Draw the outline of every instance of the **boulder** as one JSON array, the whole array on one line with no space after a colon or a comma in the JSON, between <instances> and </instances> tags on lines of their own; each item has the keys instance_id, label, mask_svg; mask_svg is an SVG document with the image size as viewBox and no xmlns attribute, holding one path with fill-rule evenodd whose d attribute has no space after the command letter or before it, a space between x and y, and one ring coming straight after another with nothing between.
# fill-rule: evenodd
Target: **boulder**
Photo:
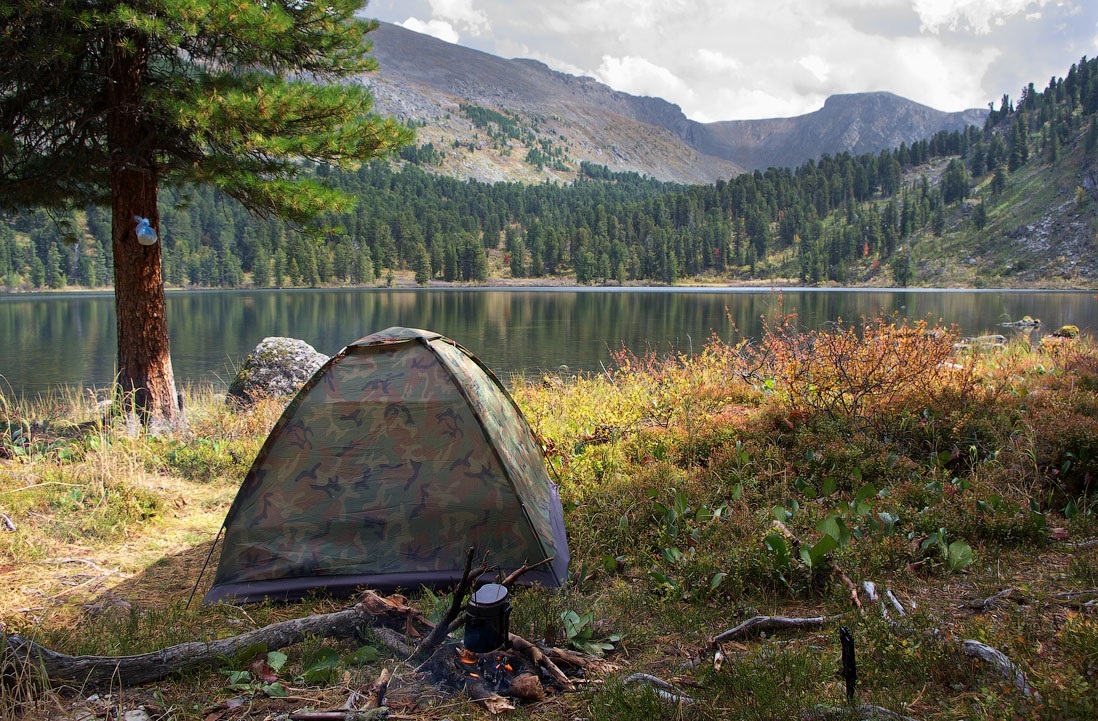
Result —
<instances>
[{"instance_id":1,"label":"boulder","mask_svg":"<svg viewBox=\"0 0 1098 721\"><path fill-rule=\"evenodd\" d=\"M263 339L246 358L228 389L228 399L240 403L249 404L266 397L293 395L329 358L302 340L282 337L269 337Z\"/></svg>"}]
</instances>

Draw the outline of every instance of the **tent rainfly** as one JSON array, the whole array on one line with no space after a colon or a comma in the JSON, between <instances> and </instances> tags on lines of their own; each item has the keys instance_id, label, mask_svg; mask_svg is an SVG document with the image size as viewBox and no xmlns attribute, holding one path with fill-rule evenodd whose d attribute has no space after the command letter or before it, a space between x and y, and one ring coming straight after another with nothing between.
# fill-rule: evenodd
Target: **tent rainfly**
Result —
<instances>
[{"instance_id":1,"label":"tent rainfly","mask_svg":"<svg viewBox=\"0 0 1098 721\"><path fill-rule=\"evenodd\" d=\"M460 581L468 549L474 546L505 573L549 558L553 561L525 574L522 581L556 587L566 580L569 557L559 492L548 476L540 444L516 404L494 374L468 351L440 334L396 326L353 342L320 368L284 410L246 476L224 522L224 543L214 583L205 602L300 598L315 589L344 594L362 586L383 590L446 586Z\"/></svg>"}]
</instances>

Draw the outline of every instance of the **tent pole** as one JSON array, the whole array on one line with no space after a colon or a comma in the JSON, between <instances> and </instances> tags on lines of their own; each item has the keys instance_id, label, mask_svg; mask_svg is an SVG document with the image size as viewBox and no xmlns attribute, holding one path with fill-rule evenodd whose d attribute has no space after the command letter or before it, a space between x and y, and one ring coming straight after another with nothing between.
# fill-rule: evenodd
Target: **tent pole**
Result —
<instances>
[{"instance_id":1,"label":"tent pole","mask_svg":"<svg viewBox=\"0 0 1098 721\"><path fill-rule=\"evenodd\" d=\"M208 566L210 560L218 542L225 528L224 523L219 529L218 533L213 542L194 585L187 602L185 609L189 609L191 603L203 576Z\"/></svg>"}]
</instances>

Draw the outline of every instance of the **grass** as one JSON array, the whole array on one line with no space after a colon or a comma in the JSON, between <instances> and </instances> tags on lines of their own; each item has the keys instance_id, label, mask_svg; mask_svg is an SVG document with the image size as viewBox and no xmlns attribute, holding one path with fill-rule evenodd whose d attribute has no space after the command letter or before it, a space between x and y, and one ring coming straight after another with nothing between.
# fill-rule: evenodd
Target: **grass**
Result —
<instances>
[{"instance_id":1,"label":"grass","mask_svg":"<svg viewBox=\"0 0 1098 721\"><path fill-rule=\"evenodd\" d=\"M859 665L858 700L922 719L1085 718L1098 714L1098 612L1098 548L1072 545L1098 536L1098 428L1098 346L1088 337L970 354L955 351L950 330L881 320L819 332L801 332L788 317L773 321L761 341L732 345L714 341L696 356L620 356L606 373L584 377L515 378L512 391L541 438L565 505L574 580L558 594L526 588L515 595L512 628L527 637L568 644L564 615L585 618L588 642L617 638L609 658L621 669L598 684L518 710L516 718L652 719L797 718L809 708L847 704L839 667L838 624L853 631ZM149 437L99 419L91 399L79 397L16 407L0 404L0 508L16 529L0 532L0 616L7 628L69 653L130 654L189 640L223 637L288 618L339 609L343 602L319 598L298 604L205 607L184 605L240 480L285 401L269 401L246 413L235 412L208 388L188 391L189 436ZM369 638L343 643L315 639L288 649L281 676L291 698L272 698L257 685L230 685L218 670L195 672L137 689L114 689L92 701L80 690L46 687L31 669L18 670L2 688L0 719L56 717L144 705L154 718L192 719L230 713L241 718L265 718L299 708L334 708L398 660ZM394 712L417 718L485 718L483 708L427 687L405 668L389 692ZM706 639L757 615L842 616L819 630L779 633L725 643L719 669ZM1009 655L1042 698L1029 700L985 663L963 655L961 640L977 639ZM634 671L672 680L698 703L673 706L643 685L622 683ZM857 610L846 580L891 590L908 613L885 615L863 596ZM336 657L339 665L326 682L309 681L318 659ZM982 610L972 604L1008 589L1012 592ZM228 661L229 670L247 670L246 659ZM414 601L428 611L436 602L426 595Z\"/></svg>"}]
</instances>

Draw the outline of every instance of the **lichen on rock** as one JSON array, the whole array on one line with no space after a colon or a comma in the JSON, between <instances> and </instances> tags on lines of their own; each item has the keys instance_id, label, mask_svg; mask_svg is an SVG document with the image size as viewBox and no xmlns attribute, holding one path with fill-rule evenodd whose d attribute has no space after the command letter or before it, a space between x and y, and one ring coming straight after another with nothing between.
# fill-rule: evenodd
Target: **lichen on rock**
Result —
<instances>
[{"instance_id":1,"label":"lichen on rock","mask_svg":"<svg viewBox=\"0 0 1098 721\"><path fill-rule=\"evenodd\" d=\"M269 337L263 339L247 357L229 387L227 398L232 402L249 404L266 397L292 395L328 360L328 356L318 352L310 345L302 340L283 337Z\"/></svg>"}]
</instances>

